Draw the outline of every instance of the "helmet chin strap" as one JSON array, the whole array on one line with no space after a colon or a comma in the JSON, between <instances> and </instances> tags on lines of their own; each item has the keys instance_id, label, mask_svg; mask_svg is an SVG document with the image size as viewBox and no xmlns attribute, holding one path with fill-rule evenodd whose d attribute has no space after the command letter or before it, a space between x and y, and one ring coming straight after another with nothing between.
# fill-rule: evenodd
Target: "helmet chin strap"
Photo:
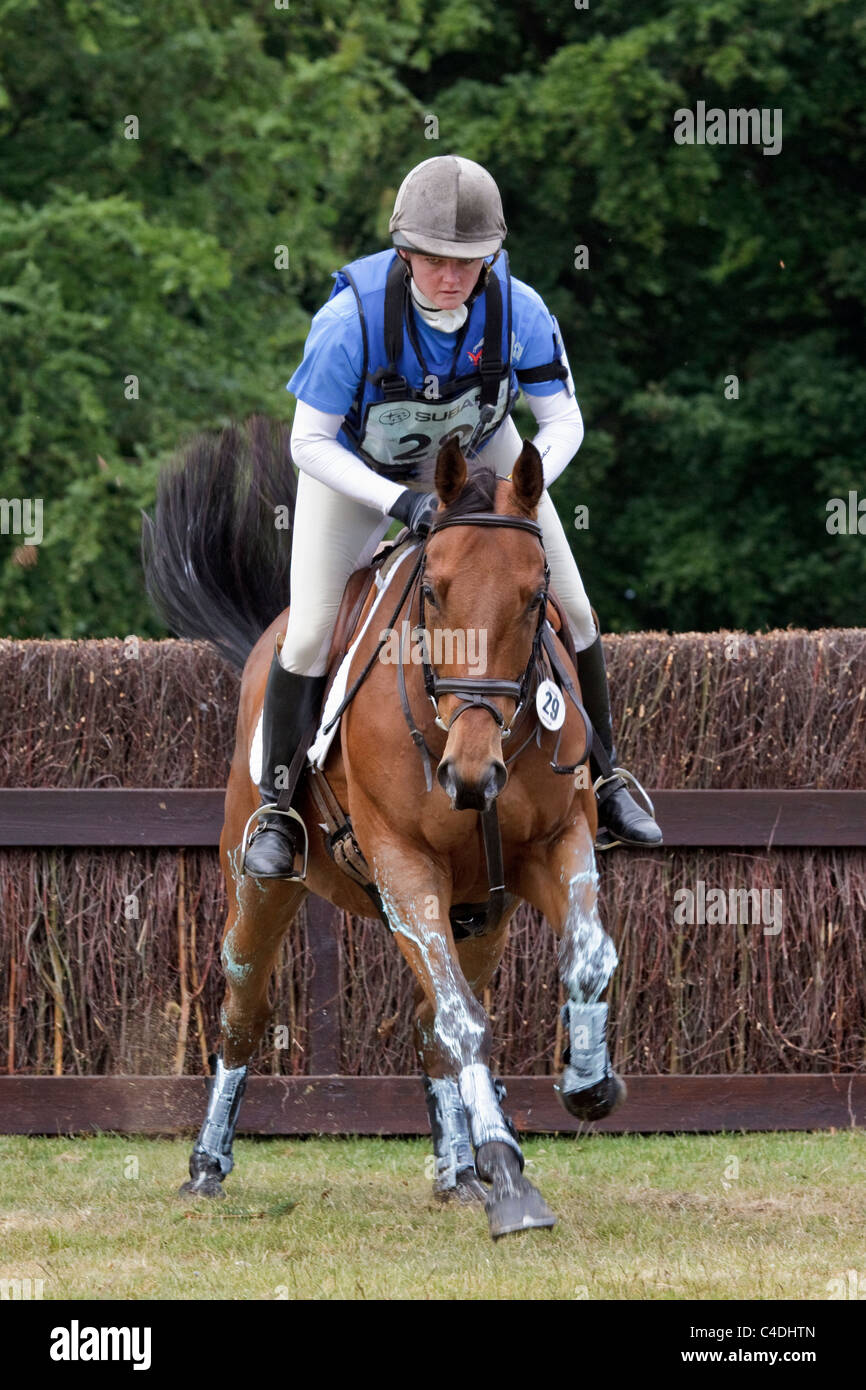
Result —
<instances>
[{"instance_id":1,"label":"helmet chin strap","mask_svg":"<svg viewBox=\"0 0 866 1390\"><path fill-rule=\"evenodd\" d=\"M411 261L404 250L398 250L398 255L406 266L406 273L409 277L409 286L414 305L425 323L445 334L456 332L456 328L462 328L468 317L468 312L475 299L485 291L492 268L502 255L502 245L490 261L485 260L471 291L458 309L442 309L418 289L416 279L411 271Z\"/></svg>"},{"instance_id":2,"label":"helmet chin strap","mask_svg":"<svg viewBox=\"0 0 866 1390\"><path fill-rule=\"evenodd\" d=\"M410 290L415 307L421 318L433 328L443 332L452 332L458 330L466 321L469 311L465 303L453 309L442 309L420 291L413 277L410 270Z\"/></svg>"},{"instance_id":3,"label":"helmet chin strap","mask_svg":"<svg viewBox=\"0 0 866 1390\"><path fill-rule=\"evenodd\" d=\"M454 310L442 309L420 291L414 277L410 260L403 250L398 249L398 254L403 261L409 278L411 295L417 311L424 321L434 328L444 332L455 331L461 327L468 316L469 309L476 298L485 290L492 267L503 251L500 245L489 262L483 262L478 279L463 305Z\"/></svg>"}]
</instances>

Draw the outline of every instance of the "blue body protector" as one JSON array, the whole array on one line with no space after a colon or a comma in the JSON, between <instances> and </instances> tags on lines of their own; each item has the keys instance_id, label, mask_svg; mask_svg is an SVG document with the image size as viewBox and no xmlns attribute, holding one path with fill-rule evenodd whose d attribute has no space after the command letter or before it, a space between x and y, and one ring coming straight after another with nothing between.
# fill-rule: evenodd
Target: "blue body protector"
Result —
<instances>
[{"instance_id":1,"label":"blue body protector","mask_svg":"<svg viewBox=\"0 0 866 1390\"><path fill-rule=\"evenodd\" d=\"M456 435L465 453L482 446L506 419L516 399L521 381L565 379L568 372L559 357L544 367L518 372L511 363L512 321L511 280L506 252L487 265L469 302L468 318L457 334L450 375L445 380L430 373L422 355L410 309L409 267L392 249L353 261L336 273L331 298L349 286L356 297L363 340L363 364L358 395L346 415L338 439L377 472L397 481L409 481L434 459L445 440ZM474 371L456 375L455 366L466 344L476 345L483 339L480 352L472 354Z\"/></svg>"}]
</instances>

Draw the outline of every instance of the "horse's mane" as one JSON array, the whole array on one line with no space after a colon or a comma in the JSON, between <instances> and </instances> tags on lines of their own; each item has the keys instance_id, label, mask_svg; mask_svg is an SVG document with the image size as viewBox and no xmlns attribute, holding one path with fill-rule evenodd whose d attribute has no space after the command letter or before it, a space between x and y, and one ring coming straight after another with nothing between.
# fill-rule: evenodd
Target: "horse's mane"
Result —
<instances>
[{"instance_id":1,"label":"horse's mane","mask_svg":"<svg viewBox=\"0 0 866 1390\"><path fill-rule=\"evenodd\" d=\"M437 514L437 520L449 519L471 514L495 510L495 497L498 478L494 470L487 468L482 468L471 474L468 478L461 492L454 501Z\"/></svg>"}]
</instances>

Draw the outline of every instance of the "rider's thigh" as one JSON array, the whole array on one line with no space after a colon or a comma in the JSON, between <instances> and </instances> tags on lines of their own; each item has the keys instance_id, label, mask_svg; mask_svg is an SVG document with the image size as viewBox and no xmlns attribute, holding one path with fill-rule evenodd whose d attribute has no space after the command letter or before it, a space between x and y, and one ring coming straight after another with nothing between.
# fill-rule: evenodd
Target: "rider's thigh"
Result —
<instances>
[{"instance_id":1,"label":"rider's thigh","mask_svg":"<svg viewBox=\"0 0 866 1390\"><path fill-rule=\"evenodd\" d=\"M539 502L537 516L542 529L543 541L551 572L551 581L562 603L571 624L577 650L584 650L592 644L596 636L596 629L588 598L561 521L549 494L545 490Z\"/></svg>"},{"instance_id":2,"label":"rider's thigh","mask_svg":"<svg viewBox=\"0 0 866 1390\"><path fill-rule=\"evenodd\" d=\"M486 445L480 451L477 456L478 465L493 469L497 476L508 478L522 449L522 440L512 417L508 416Z\"/></svg>"},{"instance_id":3,"label":"rider's thigh","mask_svg":"<svg viewBox=\"0 0 866 1390\"><path fill-rule=\"evenodd\" d=\"M285 669L306 675L320 675L325 671L330 640L345 585L352 571L370 562L379 542L392 524L392 519L345 496L300 471L292 534L290 618L279 658Z\"/></svg>"}]
</instances>

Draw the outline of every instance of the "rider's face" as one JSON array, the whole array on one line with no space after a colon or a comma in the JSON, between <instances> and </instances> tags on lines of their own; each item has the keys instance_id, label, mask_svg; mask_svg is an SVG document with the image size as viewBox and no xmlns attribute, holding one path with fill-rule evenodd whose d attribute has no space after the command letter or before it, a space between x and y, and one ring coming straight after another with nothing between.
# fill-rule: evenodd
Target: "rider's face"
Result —
<instances>
[{"instance_id":1,"label":"rider's face","mask_svg":"<svg viewBox=\"0 0 866 1390\"><path fill-rule=\"evenodd\" d=\"M455 309L464 303L476 284L483 262L482 258L467 260L440 257L417 253L405 252L405 258L411 263L412 275L420 291L440 309Z\"/></svg>"}]
</instances>

